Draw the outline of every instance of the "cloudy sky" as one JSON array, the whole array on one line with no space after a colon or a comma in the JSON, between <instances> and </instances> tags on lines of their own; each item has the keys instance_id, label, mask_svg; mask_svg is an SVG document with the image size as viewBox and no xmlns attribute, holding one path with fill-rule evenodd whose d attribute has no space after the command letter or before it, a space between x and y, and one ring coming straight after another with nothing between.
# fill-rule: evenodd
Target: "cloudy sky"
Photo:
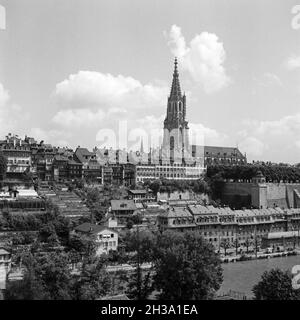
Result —
<instances>
[{"instance_id":1,"label":"cloudy sky","mask_svg":"<svg viewBox=\"0 0 300 320\"><path fill-rule=\"evenodd\" d=\"M181 86L187 95L187 115L191 129L209 145L238 146L251 159L295 163L300 161L300 29L293 28L292 21L296 14L291 12L298 0L242 0L163 0L142 1L138 0L0 0L6 11L6 30L0 30L0 137L10 132L22 135L27 134L50 143L75 147L79 145L91 148L97 145L111 145L115 135L124 141L124 130L126 126L130 149L139 145L139 136L162 128L172 76L174 55L178 57Z\"/></svg>"}]
</instances>

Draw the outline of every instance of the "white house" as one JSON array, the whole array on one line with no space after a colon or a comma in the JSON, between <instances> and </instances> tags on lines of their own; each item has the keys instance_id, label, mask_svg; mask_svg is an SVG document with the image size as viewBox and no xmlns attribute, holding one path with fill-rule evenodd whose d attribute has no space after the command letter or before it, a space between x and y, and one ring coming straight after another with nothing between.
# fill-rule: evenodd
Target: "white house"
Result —
<instances>
[{"instance_id":1,"label":"white house","mask_svg":"<svg viewBox=\"0 0 300 320\"><path fill-rule=\"evenodd\" d=\"M83 223L75 228L73 234L86 236L95 241L96 247L96 256L99 256L105 253L107 253L111 250L117 250L118 246L118 232L105 226L88 223Z\"/></svg>"}]
</instances>

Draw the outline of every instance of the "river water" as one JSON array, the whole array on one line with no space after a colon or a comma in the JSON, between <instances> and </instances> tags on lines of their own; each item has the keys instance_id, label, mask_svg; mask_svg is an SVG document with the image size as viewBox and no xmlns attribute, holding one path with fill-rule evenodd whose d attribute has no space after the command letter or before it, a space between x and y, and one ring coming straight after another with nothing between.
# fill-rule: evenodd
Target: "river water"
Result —
<instances>
[{"instance_id":1,"label":"river water","mask_svg":"<svg viewBox=\"0 0 300 320\"><path fill-rule=\"evenodd\" d=\"M273 268L279 268L284 271L287 270L291 270L294 265L300 265L300 255L295 256L283 257L276 258L256 260L222 264L223 270L223 282L221 287L218 293L221 294L226 293L230 290L236 291L242 293L248 297L253 297L252 289L254 285L258 283L260 279L263 272L269 270Z\"/></svg>"}]
</instances>

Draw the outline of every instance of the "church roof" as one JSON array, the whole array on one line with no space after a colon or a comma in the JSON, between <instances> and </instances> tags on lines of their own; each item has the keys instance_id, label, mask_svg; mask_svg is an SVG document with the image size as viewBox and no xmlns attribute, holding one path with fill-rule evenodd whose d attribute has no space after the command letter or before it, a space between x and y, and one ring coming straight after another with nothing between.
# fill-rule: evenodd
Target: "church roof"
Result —
<instances>
[{"instance_id":1,"label":"church roof","mask_svg":"<svg viewBox=\"0 0 300 320\"><path fill-rule=\"evenodd\" d=\"M235 154L240 156L244 156L243 155L237 147L228 147L210 146L204 146L204 150L205 154L218 155L224 155L224 154L228 155ZM194 145L193 147L195 148Z\"/></svg>"}]
</instances>

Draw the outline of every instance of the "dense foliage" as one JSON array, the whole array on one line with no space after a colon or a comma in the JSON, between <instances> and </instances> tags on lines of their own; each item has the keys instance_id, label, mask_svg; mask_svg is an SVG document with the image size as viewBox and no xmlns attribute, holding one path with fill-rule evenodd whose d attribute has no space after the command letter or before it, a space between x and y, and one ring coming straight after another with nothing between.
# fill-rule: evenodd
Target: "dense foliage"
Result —
<instances>
[{"instance_id":1,"label":"dense foliage","mask_svg":"<svg viewBox=\"0 0 300 320\"><path fill-rule=\"evenodd\" d=\"M45 212L41 213L22 213L4 212L0 218L0 231L7 231L11 230L16 231L38 231L39 240L43 242L50 242L54 243L62 242L63 244L67 242L69 237L70 223L65 217L60 214L56 208L49 205Z\"/></svg>"},{"instance_id":2,"label":"dense foliage","mask_svg":"<svg viewBox=\"0 0 300 320\"><path fill-rule=\"evenodd\" d=\"M280 164L246 164L244 165L229 166L223 165L212 165L207 167L207 177L210 178L214 177L217 175L223 179L237 181L245 181L249 182L260 170L265 177L267 182L278 182L282 181L287 182L300 182L300 168L297 166L291 166Z\"/></svg>"},{"instance_id":3,"label":"dense foliage","mask_svg":"<svg viewBox=\"0 0 300 320\"><path fill-rule=\"evenodd\" d=\"M0 187L2 187L2 183L6 176L7 166L7 158L2 154L4 153L0 152Z\"/></svg>"},{"instance_id":4,"label":"dense foliage","mask_svg":"<svg viewBox=\"0 0 300 320\"><path fill-rule=\"evenodd\" d=\"M82 271L80 275L72 274L70 266L72 259L72 253L60 252L44 252L42 247L38 246L35 250L24 254L22 258L25 269L24 278L20 281L8 282L5 294L5 299L10 300L95 300L107 294L111 288L111 281L110 277L106 272L104 267L106 262L104 259L96 259L92 257L87 257L83 262Z\"/></svg>"},{"instance_id":5,"label":"dense foliage","mask_svg":"<svg viewBox=\"0 0 300 320\"><path fill-rule=\"evenodd\" d=\"M222 271L220 258L215 252L213 246L205 241L198 232L192 232L176 233L167 231L157 238L155 254L156 258L154 262L155 266L154 284L156 289L160 292L160 299L183 300L195 300L212 299L222 283Z\"/></svg>"},{"instance_id":6,"label":"dense foliage","mask_svg":"<svg viewBox=\"0 0 300 320\"><path fill-rule=\"evenodd\" d=\"M8 282L5 298L11 300L68 300L72 298L70 289L71 281L71 277L70 270L68 266L68 256L64 253L53 253L34 254L29 254L23 257L23 264L26 269L23 281Z\"/></svg>"},{"instance_id":7,"label":"dense foliage","mask_svg":"<svg viewBox=\"0 0 300 320\"><path fill-rule=\"evenodd\" d=\"M300 300L300 289L294 290L292 286L292 274L288 271L285 272L279 269L272 269L272 270L264 272L258 284L253 287L253 292L255 296L255 299L260 300Z\"/></svg>"},{"instance_id":8,"label":"dense foliage","mask_svg":"<svg viewBox=\"0 0 300 320\"><path fill-rule=\"evenodd\" d=\"M161 192L166 192L170 193L176 191L185 191L187 190L192 191L196 193L209 193L209 187L208 183L204 180L202 179L194 181L182 180L177 180L157 179L159 180L149 181L145 181L144 185L149 188L156 194L157 194L157 192L163 193Z\"/></svg>"}]
</instances>

